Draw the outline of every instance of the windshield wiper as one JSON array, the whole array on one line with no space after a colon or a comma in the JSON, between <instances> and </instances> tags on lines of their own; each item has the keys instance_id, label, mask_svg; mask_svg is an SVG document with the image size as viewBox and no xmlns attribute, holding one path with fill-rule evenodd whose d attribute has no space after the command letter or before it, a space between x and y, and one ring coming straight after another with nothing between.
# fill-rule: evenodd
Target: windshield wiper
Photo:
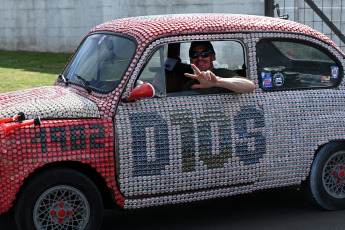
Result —
<instances>
[{"instance_id":1,"label":"windshield wiper","mask_svg":"<svg viewBox=\"0 0 345 230\"><path fill-rule=\"evenodd\" d=\"M89 86L89 81L86 80L82 77L76 74L75 75L81 82L83 86L87 91L89 94L93 91L92 90Z\"/></svg>"},{"instance_id":2,"label":"windshield wiper","mask_svg":"<svg viewBox=\"0 0 345 230\"><path fill-rule=\"evenodd\" d=\"M61 79L65 84L67 87L69 79L67 78L62 74L61 73L58 77L60 80L61 83Z\"/></svg>"}]
</instances>

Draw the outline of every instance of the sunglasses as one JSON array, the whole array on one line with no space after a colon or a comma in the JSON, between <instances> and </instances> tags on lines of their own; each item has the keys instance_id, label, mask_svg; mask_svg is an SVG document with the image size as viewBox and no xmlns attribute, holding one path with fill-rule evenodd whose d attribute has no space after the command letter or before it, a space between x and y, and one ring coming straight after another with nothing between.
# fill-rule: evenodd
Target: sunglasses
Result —
<instances>
[{"instance_id":1,"label":"sunglasses","mask_svg":"<svg viewBox=\"0 0 345 230\"><path fill-rule=\"evenodd\" d=\"M194 51L190 52L190 58L195 59L199 58L201 54L202 59L203 58L205 58L209 57L209 56L213 51L208 50L204 50L200 52L196 51Z\"/></svg>"}]
</instances>

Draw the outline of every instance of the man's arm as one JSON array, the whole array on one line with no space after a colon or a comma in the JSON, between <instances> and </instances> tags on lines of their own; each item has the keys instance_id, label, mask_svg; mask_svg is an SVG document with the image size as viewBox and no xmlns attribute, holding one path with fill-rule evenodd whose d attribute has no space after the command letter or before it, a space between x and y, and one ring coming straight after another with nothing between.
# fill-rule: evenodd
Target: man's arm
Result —
<instances>
[{"instance_id":1,"label":"man's arm","mask_svg":"<svg viewBox=\"0 0 345 230\"><path fill-rule=\"evenodd\" d=\"M230 90L236 93L246 93L254 91L255 87L255 86L253 82L245 78L240 76L236 76L231 78L223 78L216 76L213 72L209 71L200 71L196 66L192 64L192 67L195 71L196 75L185 73L185 76L195 79L199 81L199 84L192 85L192 89L204 88L219 87L225 88Z\"/></svg>"}]
</instances>

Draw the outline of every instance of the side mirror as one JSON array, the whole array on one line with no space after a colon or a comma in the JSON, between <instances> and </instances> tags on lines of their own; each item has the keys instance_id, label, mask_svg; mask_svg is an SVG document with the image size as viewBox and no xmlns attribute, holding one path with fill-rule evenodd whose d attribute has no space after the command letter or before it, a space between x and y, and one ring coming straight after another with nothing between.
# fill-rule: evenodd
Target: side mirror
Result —
<instances>
[{"instance_id":1,"label":"side mirror","mask_svg":"<svg viewBox=\"0 0 345 230\"><path fill-rule=\"evenodd\" d=\"M127 102L131 102L137 99L144 98L150 98L154 96L155 94L155 90L153 86L149 83L144 83L134 88L130 94L129 97L121 99L123 100L121 101Z\"/></svg>"}]
</instances>

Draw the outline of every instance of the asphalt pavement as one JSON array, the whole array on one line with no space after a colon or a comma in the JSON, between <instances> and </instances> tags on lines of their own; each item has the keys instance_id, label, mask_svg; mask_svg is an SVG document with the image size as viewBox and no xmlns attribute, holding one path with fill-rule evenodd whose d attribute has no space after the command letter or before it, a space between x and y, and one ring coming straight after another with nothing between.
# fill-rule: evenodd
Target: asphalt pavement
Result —
<instances>
[{"instance_id":1,"label":"asphalt pavement","mask_svg":"<svg viewBox=\"0 0 345 230\"><path fill-rule=\"evenodd\" d=\"M255 196L246 195L203 201L196 203L190 203L126 211L114 210L105 210L102 230L147 230L192 230L196 229L201 230L230 230L334 230L341 230L345 229L345 211L326 211L312 205L297 188L284 188L261 192ZM12 213L0 215L0 230L16 230Z\"/></svg>"}]
</instances>

